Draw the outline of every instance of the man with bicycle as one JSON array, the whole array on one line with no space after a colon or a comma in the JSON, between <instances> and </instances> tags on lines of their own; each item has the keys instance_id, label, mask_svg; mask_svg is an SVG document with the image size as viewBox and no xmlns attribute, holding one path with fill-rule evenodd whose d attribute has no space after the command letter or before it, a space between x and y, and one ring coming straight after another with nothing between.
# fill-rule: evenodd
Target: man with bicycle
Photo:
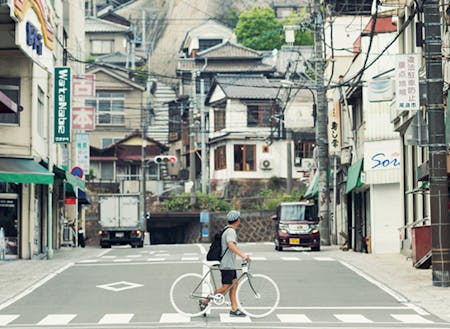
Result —
<instances>
[{"instance_id":1,"label":"man with bicycle","mask_svg":"<svg viewBox=\"0 0 450 329\"><path fill-rule=\"evenodd\" d=\"M223 255L220 264L221 278L222 286L215 291L214 294L223 293L232 285L230 292L230 297L231 305L230 316L246 317L245 313L238 309L236 295L236 291L238 286L237 282L237 274L236 269L240 267L240 265L237 261L237 256L241 257L243 260L250 261L250 257L241 251L237 246L237 236L236 229L240 224L241 220L239 211L233 210L227 214L227 220L228 224L221 237ZM201 311L206 308L209 300L201 300L199 303Z\"/></svg>"}]
</instances>

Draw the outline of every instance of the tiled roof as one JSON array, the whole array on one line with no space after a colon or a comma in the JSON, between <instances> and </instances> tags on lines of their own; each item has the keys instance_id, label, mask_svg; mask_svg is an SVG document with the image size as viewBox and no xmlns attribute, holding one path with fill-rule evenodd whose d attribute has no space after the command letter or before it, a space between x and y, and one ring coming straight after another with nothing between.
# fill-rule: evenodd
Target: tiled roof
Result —
<instances>
[{"instance_id":1,"label":"tiled roof","mask_svg":"<svg viewBox=\"0 0 450 329\"><path fill-rule=\"evenodd\" d=\"M108 21L93 17L87 17L85 20L85 32L126 32L130 31L130 27L122 25Z\"/></svg>"},{"instance_id":2,"label":"tiled roof","mask_svg":"<svg viewBox=\"0 0 450 329\"><path fill-rule=\"evenodd\" d=\"M227 42L222 43L207 49L197 54L197 57L202 58L229 58L227 59L234 58L244 59L251 58L257 59L261 58L261 54L255 50L236 44L227 41Z\"/></svg>"},{"instance_id":3,"label":"tiled roof","mask_svg":"<svg viewBox=\"0 0 450 329\"><path fill-rule=\"evenodd\" d=\"M272 66L264 64L259 60L255 61L208 61L205 67L204 61L197 61L193 59L180 59L178 62L178 71L187 71L191 72L192 70L206 72L215 72L219 73L236 72L272 72L275 70Z\"/></svg>"},{"instance_id":4,"label":"tiled roof","mask_svg":"<svg viewBox=\"0 0 450 329\"><path fill-rule=\"evenodd\" d=\"M275 100L278 94L278 90L265 76L251 75L220 75L215 78L215 82L220 86L228 98L247 99L268 99Z\"/></svg>"}]
</instances>

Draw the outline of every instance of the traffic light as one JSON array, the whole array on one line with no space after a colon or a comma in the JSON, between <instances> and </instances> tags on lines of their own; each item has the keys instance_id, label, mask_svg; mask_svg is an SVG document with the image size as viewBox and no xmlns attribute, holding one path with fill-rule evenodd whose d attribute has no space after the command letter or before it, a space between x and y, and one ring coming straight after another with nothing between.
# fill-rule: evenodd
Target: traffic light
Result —
<instances>
[{"instance_id":1,"label":"traffic light","mask_svg":"<svg viewBox=\"0 0 450 329\"><path fill-rule=\"evenodd\" d=\"M178 159L174 156L170 155L159 155L154 158L154 162L158 164L166 163L170 163L172 164L176 162L177 160Z\"/></svg>"}]
</instances>

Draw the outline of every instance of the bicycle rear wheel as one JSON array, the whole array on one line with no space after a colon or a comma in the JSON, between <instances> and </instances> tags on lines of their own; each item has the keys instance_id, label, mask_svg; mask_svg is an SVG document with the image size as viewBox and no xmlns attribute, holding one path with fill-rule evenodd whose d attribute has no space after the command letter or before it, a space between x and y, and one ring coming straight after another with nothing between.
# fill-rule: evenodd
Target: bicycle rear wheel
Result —
<instances>
[{"instance_id":1,"label":"bicycle rear wheel","mask_svg":"<svg viewBox=\"0 0 450 329\"><path fill-rule=\"evenodd\" d=\"M268 276L261 274L250 274L240 282L237 289L237 302L239 307L243 312L252 317L259 318L266 316L273 312L278 305L280 297L279 289L276 283Z\"/></svg>"},{"instance_id":2,"label":"bicycle rear wheel","mask_svg":"<svg viewBox=\"0 0 450 329\"><path fill-rule=\"evenodd\" d=\"M199 301L214 293L211 284L205 280L202 283L202 275L195 273L187 273L177 278L172 285L170 291L170 298L172 305L177 312L183 315L190 317L199 316L206 313L211 306L211 303L202 311L199 306Z\"/></svg>"}]
</instances>

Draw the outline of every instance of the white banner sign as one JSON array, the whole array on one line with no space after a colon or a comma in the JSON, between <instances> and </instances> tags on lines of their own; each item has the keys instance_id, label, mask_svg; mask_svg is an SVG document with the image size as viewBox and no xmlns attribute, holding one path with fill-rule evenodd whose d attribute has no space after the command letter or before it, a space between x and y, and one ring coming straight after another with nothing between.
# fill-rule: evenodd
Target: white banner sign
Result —
<instances>
[{"instance_id":1,"label":"white banner sign","mask_svg":"<svg viewBox=\"0 0 450 329\"><path fill-rule=\"evenodd\" d=\"M419 63L420 57L416 54L401 54L396 56L396 100L397 108L402 111L405 110L418 110L420 105L419 82Z\"/></svg>"}]
</instances>

